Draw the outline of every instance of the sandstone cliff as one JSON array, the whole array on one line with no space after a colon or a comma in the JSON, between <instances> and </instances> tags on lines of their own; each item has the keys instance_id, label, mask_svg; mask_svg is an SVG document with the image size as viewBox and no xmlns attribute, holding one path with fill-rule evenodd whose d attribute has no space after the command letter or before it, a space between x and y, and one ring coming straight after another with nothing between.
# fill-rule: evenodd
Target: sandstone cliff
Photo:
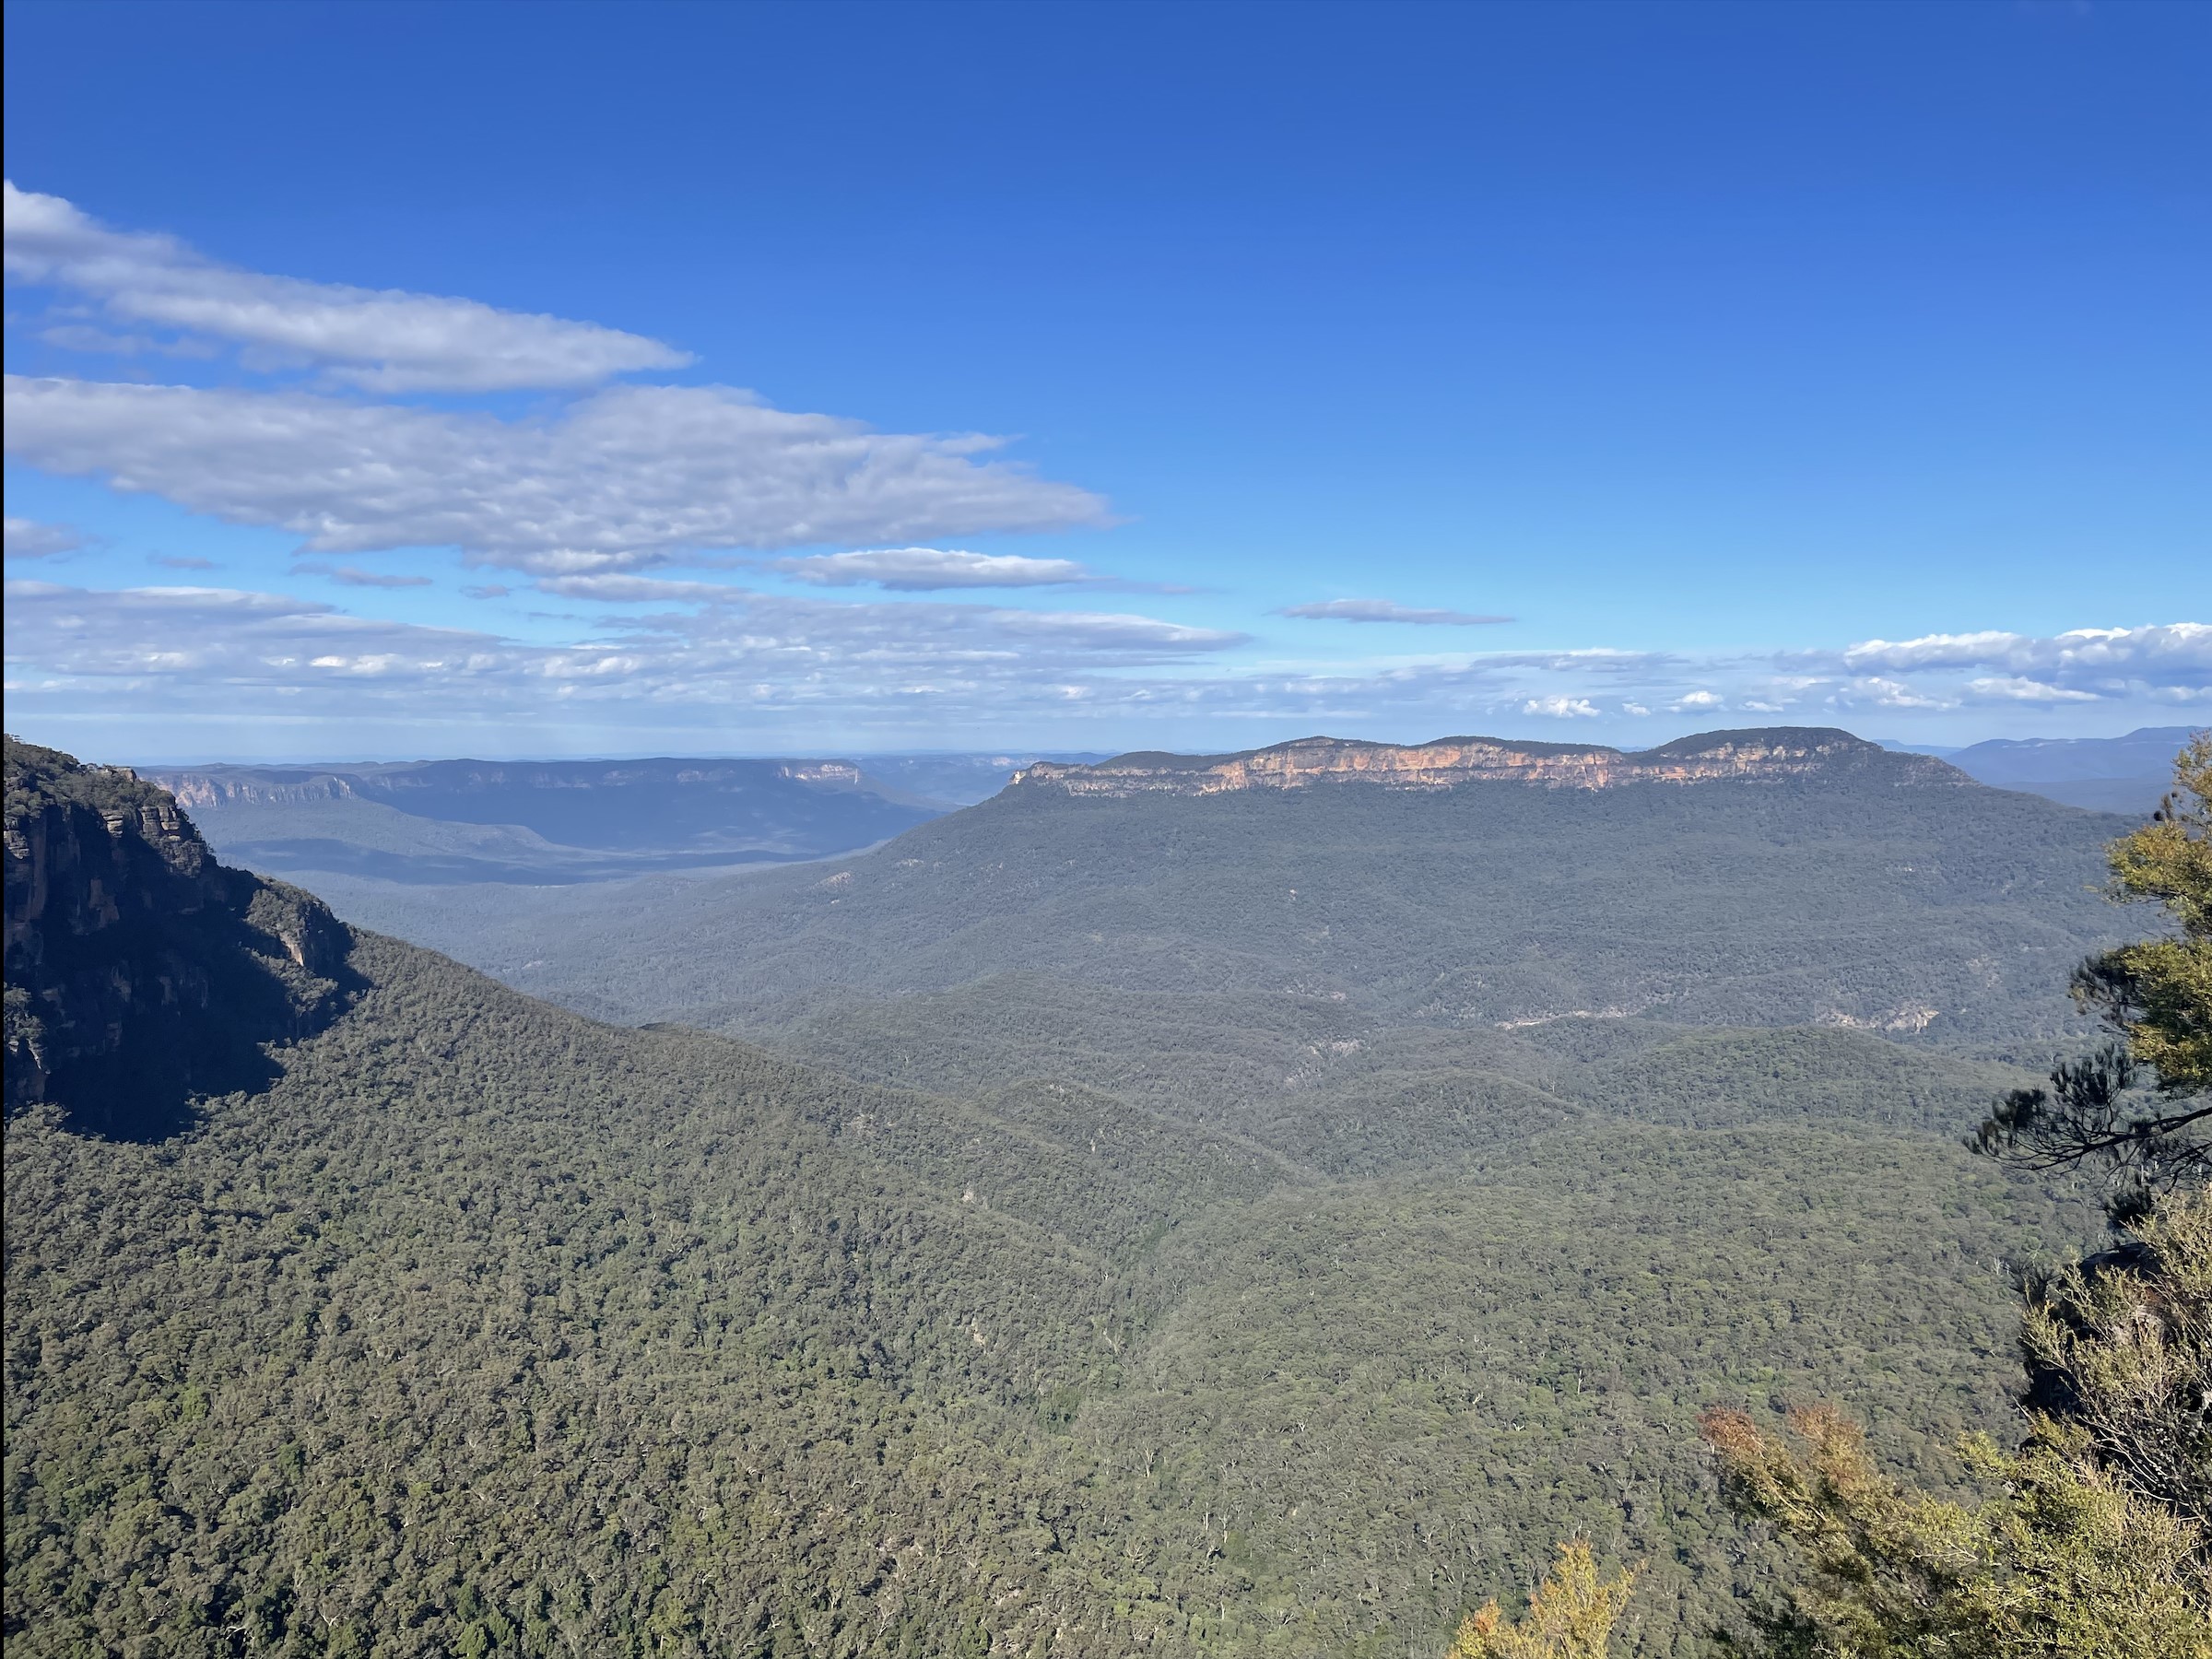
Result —
<instances>
[{"instance_id":1,"label":"sandstone cliff","mask_svg":"<svg viewBox=\"0 0 2212 1659\"><path fill-rule=\"evenodd\" d=\"M133 1138L170 1134L183 1122L192 1096L253 1087L271 1072L264 1045L290 1040L325 1022L344 998L348 933L312 895L219 865L171 795L123 770L81 766L67 756L6 739L5 883L6 1108L50 1100L75 1126Z\"/></svg>"},{"instance_id":2,"label":"sandstone cliff","mask_svg":"<svg viewBox=\"0 0 2212 1659\"><path fill-rule=\"evenodd\" d=\"M1703 734L1647 750L1630 752L1609 747L1454 736L1409 747L1316 736L1231 755L1206 758L1138 752L1088 766L1040 761L1015 775L1014 785L1112 797L1157 793L1189 795L1347 782L1431 792L1480 782L1519 783L1554 788L1599 789L1634 783L1683 784L1730 779L1771 781L1838 774L1877 774L1893 783L1955 786L1971 783L1966 775L1935 758L1893 753L1834 728L1777 728Z\"/></svg>"},{"instance_id":3,"label":"sandstone cliff","mask_svg":"<svg viewBox=\"0 0 2212 1659\"><path fill-rule=\"evenodd\" d=\"M818 790L854 791L872 788L857 766L842 760L800 759L783 761L650 759L635 761L448 761L365 764L353 769L229 765L154 771L150 778L187 807L268 806L354 797L417 811L427 795L492 795L503 791L562 792L631 791L653 786L707 794L757 787L763 779L780 779Z\"/></svg>"}]
</instances>

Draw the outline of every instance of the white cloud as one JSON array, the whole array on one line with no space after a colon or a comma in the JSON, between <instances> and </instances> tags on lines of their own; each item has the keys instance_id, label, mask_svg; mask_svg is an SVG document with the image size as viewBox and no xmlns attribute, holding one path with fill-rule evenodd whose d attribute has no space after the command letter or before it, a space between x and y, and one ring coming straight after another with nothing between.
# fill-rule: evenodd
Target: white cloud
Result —
<instances>
[{"instance_id":1,"label":"white cloud","mask_svg":"<svg viewBox=\"0 0 2212 1659\"><path fill-rule=\"evenodd\" d=\"M991 625L1011 637L1080 641L1089 649L1132 650L1147 653L1211 651L1243 642L1244 636L1230 631L1201 629L1135 614L1079 612L1037 612L995 608L986 613ZM915 610L917 606L884 606L885 612Z\"/></svg>"},{"instance_id":2,"label":"white cloud","mask_svg":"<svg viewBox=\"0 0 2212 1659\"><path fill-rule=\"evenodd\" d=\"M369 694L423 716L462 708L544 713L550 699L590 699L692 711L812 704L859 711L884 703L976 709L1065 700L1071 689L1114 688L1113 673L1181 662L1238 642L1239 636L1133 615L1023 611L972 605L900 602L849 604L715 590L733 603L617 624L606 637L577 644L540 645L473 631L348 617L325 604L287 595L206 587L154 587L101 592L36 582L10 582L6 613L10 666L42 675L75 702L107 691L134 704L235 706L241 689L267 690L287 705L339 718Z\"/></svg>"},{"instance_id":3,"label":"white cloud","mask_svg":"<svg viewBox=\"0 0 2212 1659\"><path fill-rule=\"evenodd\" d=\"M1380 599L1343 598L1287 606L1277 614L1293 618L1337 620L1364 623L1399 623L1423 625L1469 626L1509 623L1514 619L1510 617L1467 613L1454 610L1416 608Z\"/></svg>"},{"instance_id":4,"label":"white cloud","mask_svg":"<svg viewBox=\"0 0 2212 1659\"><path fill-rule=\"evenodd\" d=\"M1852 646L1840 654L1845 665L1854 670L1886 669L1893 671L1991 668L2052 677L2097 675L2142 676L2178 671L2192 674L2212 673L2212 625L2187 622L2134 628L2077 629L2045 638L2001 631L1930 635L1901 641L1871 641Z\"/></svg>"},{"instance_id":5,"label":"white cloud","mask_svg":"<svg viewBox=\"0 0 2212 1659\"><path fill-rule=\"evenodd\" d=\"M377 393L430 390L489 391L589 386L627 372L683 367L692 358L661 342L590 323L500 310L475 300L257 274L207 259L171 236L112 230L57 196L21 191L9 181L5 187L6 270L10 281L63 287L95 300L114 322L184 331L182 341L115 335L81 324L64 324L46 332L54 344L88 350L196 352L195 338L211 337L245 347L255 359L320 367L335 378Z\"/></svg>"},{"instance_id":6,"label":"white cloud","mask_svg":"<svg viewBox=\"0 0 2212 1659\"><path fill-rule=\"evenodd\" d=\"M76 550L87 545L87 537L71 525L43 523L10 514L4 517L4 555L10 559L38 559Z\"/></svg>"},{"instance_id":7,"label":"white cloud","mask_svg":"<svg viewBox=\"0 0 2212 1659\"><path fill-rule=\"evenodd\" d=\"M927 591L962 588L1059 585L1097 582L1092 572L1077 561L917 547L792 558L774 561L771 568L816 585L846 586L866 583L896 591Z\"/></svg>"},{"instance_id":8,"label":"white cloud","mask_svg":"<svg viewBox=\"0 0 2212 1659\"><path fill-rule=\"evenodd\" d=\"M1999 630L1929 635L1896 641L1874 639L1829 656L1804 653L1797 661L1828 663L1853 676L1835 696L1841 706L1866 700L1901 708L1951 708L1965 703L2046 706L2098 702L2190 700L2212 686L2212 624L2180 622L2128 628L2080 629L2043 637Z\"/></svg>"},{"instance_id":9,"label":"white cloud","mask_svg":"<svg viewBox=\"0 0 2212 1659\"><path fill-rule=\"evenodd\" d=\"M1709 689L1699 689L1677 698L1669 706L1675 712L1681 712L1711 711L1724 708L1725 700L1722 696Z\"/></svg>"},{"instance_id":10,"label":"white cloud","mask_svg":"<svg viewBox=\"0 0 2212 1659\"><path fill-rule=\"evenodd\" d=\"M386 677L481 675L508 661L501 642L488 636L349 617L324 604L276 594L187 586L99 591L11 580L6 587L9 660L63 676L197 682L207 688L258 685L297 689L318 680L315 669L337 666L358 673L371 665Z\"/></svg>"},{"instance_id":11,"label":"white cloud","mask_svg":"<svg viewBox=\"0 0 2212 1659\"><path fill-rule=\"evenodd\" d=\"M1898 710L1940 710L1954 706L1954 700L1923 693L1905 682L1880 677L1859 677L1832 693L1830 700L1842 707L1869 706Z\"/></svg>"},{"instance_id":12,"label":"white cloud","mask_svg":"<svg viewBox=\"0 0 2212 1659\"><path fill-rule=\"evenodd\" d=\"M2064 701L2094 702L2100 700L2095 693L2067 689L2018 676L1979 677L1969 682L1967 689L1981 698L2003 700L2052 703Z\"/></svg>"},{"instance_id":13,"label":"white cloud","mask_svg":"<svg viewBox=\"0 0 2212 1659\"><path fill-rule=\"evenodd\" d=\"M1144 742L1221 748L1316 730L1411 737L1447 732L1527 735L1553 723L1618 721L1621 732L1724 724L1707 711L1665 712L1701 690L1755 716L1736 724L1841 724L1864 732L1872 721L1971 720L1982 735L2004 709L2046 731L2067 718L2160 724L2159 713L2205 703L2189 687L2169 686L2133 700L2022 700L1975 689L1957 674L1777 675L1772 656L1682 658L1614 651L1494 653L1310 670L1221 660L1241 636L1133 613L1026 609L947 599L766 594L735 585L607 571L546 577L539 586L565 597L645 607L600 613L559 644L503 636L490 629L426 628L356 616L317 600L206 586L99 592L37 581L10 583L6 612L10 688L24 719L67 722L98 717L128 733L155 716L206 724L320 723L327 747L371 714L395 731L474 720L485 730L557 732L578 708L607 742L736 741L728 733L806 732L814 744L872 730L891 743L938 742L947 731L985 734L1022 723L1088 747Z\"/></svg>"},{"instance_id":14,"label":"white cloud","mask_svg":"<svg viewBox=\"0 0 2212 1659\"><path fill-rule=\"evenodd\" d=\"M1104 504L1088 490L1038 479L1018 465L977 459L1000 442L979 435L880 434L848 419L777 411L732 388L614 387L585 396L554 418L524 421L390 406L361 406L316 395L11 377L6 378L6 445L12 458L56 474L102 477L121 491L151 493L231 523L289 529L312 551L347 554L417 546L457 546L477 560L551 575L642 569L695 547L764 547L947 533L1053 529L1102 522Z\"/></svg>"}]
</instances>

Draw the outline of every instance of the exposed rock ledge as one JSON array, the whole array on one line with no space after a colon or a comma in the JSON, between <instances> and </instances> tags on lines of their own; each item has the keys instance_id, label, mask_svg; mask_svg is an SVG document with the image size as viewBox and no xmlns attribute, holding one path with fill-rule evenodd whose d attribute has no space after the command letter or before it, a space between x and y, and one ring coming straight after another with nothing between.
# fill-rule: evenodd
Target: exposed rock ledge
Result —
<instances>
[{"instance_id":1,"label":"exposed rock ledge","mask_svg":"<svg viewBox=\"0 0 2212 1659\"><path fill-rule=\"evenodd\" d=\"M1889 784L1968 785L1972 780L1946 762L1928 757L1893 753L1835 728L1774 728L1705 734L1634 753L1601 746L1513 742L1482 737L1450 737L1411 747L1317 736L1227 756L1194 757L1136 752L1088 766L1041 761L1014 775L1015 786L1053 788L1081 795L1125 796L1153 793L1196 795L1265 788L1288 789L1322 783L1359 782L1398 789L1441 790L1474 782L1515 782L1556 788L1597 789L1630 783L1689 783L1729 779L1778 780L1853 772Z\"/></svg>"}]
</instances>

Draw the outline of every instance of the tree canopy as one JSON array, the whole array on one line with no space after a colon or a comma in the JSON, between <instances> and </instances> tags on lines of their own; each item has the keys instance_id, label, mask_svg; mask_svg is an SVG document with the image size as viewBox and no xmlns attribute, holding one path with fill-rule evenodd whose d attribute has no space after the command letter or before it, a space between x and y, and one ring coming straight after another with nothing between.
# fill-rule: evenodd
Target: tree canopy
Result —
<instances>
[{"instance_id":1,"label":"tree canopy","mask_svg":"<svg viewBox=\"0 0 2212 1659\"><path fill-rule=\"evenodd\" d=\"M2096 953L2078 965L2072 979L2075 998L2099 1017L2114 1040L2094 1054L2055 1065L2046 1088L2008 1091L1969 1142L1975 1149L2036 1170L2089 1166L2106 1174L2115 1218L2140 1214L2156 1193L2212 1176L2212 1102L2204 1099L2212 1086L2212 732L2196 736L2176 759L2174 787L2150 822L2113 842L2108 853L2114 899L2160 904L2170 926L2158 935Z\"/></svg>"},{"instance_id":2,"label":"tree canopy","mask_svg":"<svg viewBox=\"0 0 2212 1659\"><path fill-rule=\"evenodd\" d=\"M2100 1016L2114 1040L2101 1053L2055 1067L2048 1089L2013 1090L1968 1144L2029 1171L2092 1167L2107 1176L2116 1243L2066 1267L2029 1276L2020 1343L2027 1371L2024 1440L2007 1451L1984 1432L1961 1441L1961 1461L1994 1491L1974 1500L1927 1494L1881 1472L1853 1418L1830 1405L1804 1405L1788 1413L1788 1433L1771 1433L1738 1408L1709 1409L1700 1423L1735 1506L1772 1527L1792 1548L1794 1569L1750 1617L1748 1641L1781 1659L2204 1659L2212 1653L2212 1199L2204 1097L2212 1081L2212 850L2206 808L2212 787L2212 735L2199 735L2178 758L2175 787L2154 819L2110 848L2113 898L2161 904L2169 930L2092 956L2074 974L2075 994Z\"/></svg>"}]
</instances>

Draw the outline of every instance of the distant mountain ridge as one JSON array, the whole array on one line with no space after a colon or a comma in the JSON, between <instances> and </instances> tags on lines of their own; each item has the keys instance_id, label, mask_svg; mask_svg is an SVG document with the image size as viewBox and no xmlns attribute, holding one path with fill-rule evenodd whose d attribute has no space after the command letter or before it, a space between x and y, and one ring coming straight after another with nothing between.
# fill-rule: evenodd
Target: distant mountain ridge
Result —
<instances>
[{"instance_id":1,"label":"distant mountain ridge","mask_svg":"<svg viewBox=\"0 0 2212 1659\"><path fill-rule=\"evenodd\" d=\"M751 759L658 758L629 760L493 761L472 759L305 767L233 766L147 769L147 776L200 816L206 832L225 858L287 876L353 875L431 886L463 881L554 884L609 879L657 870L790 862L836 854L885 840L946 811L949 805L872 777L851 760L824 758Z\"/></svg>"},{"instance_id":2,"label":"distant mountain ridge","mask_svg":"<svg viewBox=\"0 0 2212 1659\"><path fill-rule=\"evenodd\" d=\"M2041 738L1988 740L1948 754L1946 759L1984 784L2039 794L2084 808L2141 814L2150 812L2171 783L2174 755L2194 735L2194 726L2144 727L2116 738Z\"/></svg>"},{"instance_id":3,"label":"distant mountain ridge","mask_svg":"<svg viewBox=\"0 0 2212 1659\"><path fill-rule=\"evenodd\" d=\"M819 830L827 818L865 818L879 838L935 815L942 807L865 777L857 765L835 759L706 759L660 758L637 760L504 761L462 759L320 768L218 766L200 769L149 769L146 774L192 808L292 804L358 797L441 821L518 825L565 844L615 850L689 838L705 853L755 847L764 831L783 836L795 812L802 830Z\"/></svg>"},{"instance_id":4,"label":"distant mountain ridge","mask_svg":"<svg viewBox=\"0 0 2212 1659\"><path fill-rule=\"evenodd\" d=\"M1202 795L1255 789L1293 789L1325 783L1366 783L1396 789L1438 790L1476 782L1515 782L1558 788L1601 789L1636 782L1692 783L1721 780L1776 780L1845 773L1877 775L1896 785L1962 786L1971 782L1966 773L1930 757L1897 754L1836 728L1785 727L1710 733L1688 736L1646 751L1460 735L1411 746L1315 736L1222 757L1135 752L1090 766L1039 762L1016 774L1012 786L1121 798L1147 794Z\"/></svg>"},{"instance_id":5,"label":"distant mountain ridge","mask_svg":"<svg viewBox=\"0 0 2212 1659\"><path fill-rule=\"evenodd\" d=\"M575 789L662 783L678 787L712 789L761 782L769 776L817 786L863 788L860 768L841 760L715 761L656 759L632 761L534 762L459 760L366 765L357 768L215 766L197 770L155 771L147 774L189 807L355 797L406 802L415 792L456 792L507 787Z\"/></svg>"},{"instance_id":6,"label":"distant mountain ridge","mask_svg":"<svg viewBox=\"0 0 2212 1659\"><path fill-rule=\"evenodd\" d=\"M211 845L229 862L319 885L332 879L403 887L564 886L627 879L655 872L771 865L829 857L879 842L934 817L995 794L1031 753L515 760L465 759L278 765L147 766L142 771L194 813ZM1062 754L1060 759L1095 760L1103 756Z\"/></svg>"},{"instance_id":7,"label":"distant mountain ridge","mask_svg":"<svg viewBox=\"0 0 2212 1659\"><path fill-rule=\"evenodd\" d=\"M1291 744L1241 757L1133 756L1093 767L1032 766L998 795L840 864L684 884L682 890L524 894L501 900L340 908L602 1018L678 1021L766 1038L842 1007L952 992L1011 974L1124 992L1317 997L1423 1025L1512 1029L1564 1018L1647 1018L1680 1025L1825 1025L1882 1031L1983 1055L2039 1057L2077 1018L2063 993L2066 971L2116 924L2095 890L2112 823L2044 801L1982 787L1944 763L1820 730L1717 734L1640 754L1570 746Z\"/></svg>"}]
</instances>

